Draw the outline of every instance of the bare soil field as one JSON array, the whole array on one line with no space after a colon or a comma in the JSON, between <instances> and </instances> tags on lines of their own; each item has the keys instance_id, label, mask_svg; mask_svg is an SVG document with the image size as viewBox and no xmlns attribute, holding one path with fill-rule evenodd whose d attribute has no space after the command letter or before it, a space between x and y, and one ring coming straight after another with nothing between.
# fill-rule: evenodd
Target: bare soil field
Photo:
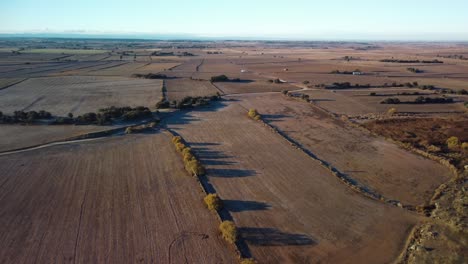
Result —
<instances>
[{"instance_id":1,"label":"bare soil field","mask_svg":"<svg viewBox=\"0 0 468 264\"><path fill-rule=\"evenodd\" d=\"M203 64L203 58L196 57L185 62L169 70L163 72L165 74L171 77L178 77L189 78L193 76L193 74L197 72L202 64Z\"/></svg>"},{"instance_id":2,"label":"bare soil field","mask_svg":"<svg viewBox=\"0 0 468 264\"><path fill-rule=\"evenodd\" d=\"M226 94L234 94L251 93L274 92L279 92L283 90L288 90L297 89L297 87L291 85L286 83L277 84L273 83L270 83L265 80L260 80L256 81L234 82L218 82L213 84L216 86Z\"/></svg>"},{"instance_id":3,"label":"bare soil field","mask_svg":"<svg viewBox=\"0 0 468 264\"><path fill-rule=\"evenodd\" d=\"M175 100L177 101L181 100L185 97L189 96L193 97L204 96L209 96L216 95L219 90L208 81L199 81L182 78L175 79L171 79L165 80L165 84L167 91L167 99L171 101Z\"/></svg>"},{"instance_id":4,"label":"bare soil field","mask_svg":"<svg viewBox=\"0 0 468 264\"><path fill-rule=\"evenodd\" d=\"M371 200L353 191L315 161L296 149L260 123L246 117L247 110L235 102L221 102L219 108L188 112L183 112L166 121L168 127L183 136L207 169L207 179L219 195L224 199L226 208L231 214L239 230L241 238L246 241L253 256L261 263L360 263L364 262L377 263L388 263L396 259L403 247L408 232L418 218L402 209Z\"/></svg>"},{"instance_id":5,"label":"bare soil field","mask_svg":"<svg viewBox=\"0 0 468 264\"><path fill-rule=\"evenodd\" d=\"M52 142L61 141L88 133L101 131L113 128L109 126L92 126L84 125L80 126L66 125L62 126L58 125L50 126L44 125L40 126L14 125L2 125L0 131L0 136L2 139L0 142L0 152L40 145Z\"/></svg>"},{"instance_id":6,"label":"bare soil field","mask_svg":"<svg viewBox=\"0 0 468 264\"><path fill-rule=\"evenodd\" d=\"M98 109L113 106L145 106L152 107L161 98L162 80L153 80L117 77L68 76L62 77L34 78L0 91L0 99L1 111L5 113L11 113L17 110L21 110L25 111L32 110L45 110L50 112L55 115L66 116L69 112L75 115L90 112L96 112Z\"/></svg>"},{"instance_id":7,"label":"bare soil field","mask_svg":"<svg viewBox=\"0 0 468 264\"><path fill-rule=\"evenodd\" d=\"M93 142L54 147L0 157L0 179L1 183L0 208L1 221L0 262L5 263L205 263L237 263L233 252L218 235L216 217L205 208L202 202L203 196L195 179L186 175L180 158L173 148L166 134L154 134L109 139Z\"/></svg>"},{"instance_id":8,"label":"bare soil field","mask_svg":"<svg viewBox=\"0 0 468 264\"><path fill-rule=\"evenodd\" d=\"M3 89L4 89L17 83L25 79L23 78L3 78L1 79L0 80L0 90Z\"/></svg>"},{"instance_id":9,"label":"bare soil field","mask_svg":"<svg viewBox=\"0 0 468 264\"><path fill-rule=\"evenodd\" d=\"M319 157L327 161L344 173L373 190L383 195L389 199L400 201L404 205L421 205L429 201L435 189L441 184L449 180L452 176L451 172L443 166L437 163L406 151L380 138L376 138L361 130L348 126L342 121L333 119L325 113L304 102L299 102L293 99L277 94L236 97L245 108L256 108L264 117L267 122L271 124Z\"/></svg>"}]
</instances>

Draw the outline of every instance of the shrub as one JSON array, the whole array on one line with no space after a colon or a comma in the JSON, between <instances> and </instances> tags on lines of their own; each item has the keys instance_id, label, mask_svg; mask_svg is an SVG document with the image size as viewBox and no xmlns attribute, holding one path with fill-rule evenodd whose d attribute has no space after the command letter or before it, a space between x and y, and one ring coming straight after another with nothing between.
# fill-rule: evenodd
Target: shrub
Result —
<instances>
[{"instance_id":1,"label":"shrub","mask_svg":"<svg viewBox=\"0 0 468 264\"><path fill-rule=\"evenodd\" d=\"M185 148L187 147L182 143L180 142L177 143L175 143L176 150L180 152Z\"/></svg>"},{"instance_id":2,"label":"shrub","mask_svg":"<svg viewBox=\"0 0 468 264\"><path fill-rule=\"evenodd\" d=\"M387 115L391 116L395 114L397 111L397 109L392 107L393 108L389 108L386 113L387 113Z\"/></svg>"},{"instance_id":3,"label":"shrub","mask_svg":"<svg viewBox=\"0 0 468 264\"><path fill-rule=\"evenodd\" d=\"M259 120L260 118L260 116L256 110L257 109L250 109L248 113L248 116L253 119L255 120Z\"/></svg>"},{"instance_id":4,"label":"shrub","mask_svg":"<svg viewBox=\"0 0 468 264\"><path fill-rule=\"evenodd\" d=\"M133 133L133 131L132 127L127 127L125 130L125 134L129 134Z\"/></svg>"},{"instance_id":5,"label":"shrub","mask_svg":"<svg viewBox=\"0 0 468 264\"><path fill-rule=\"evenodd\" d=\"M182 155L191 154L192 154L191 149L192 148L186 147L181 151Z\"/></svg>"},{"instance_id":6,"label":"shrub","mask_svg":"<svg viewBox=\"0 0 468 264\"><path fill-rule=\"evenodd\" d=\"M177 143L181 143L182 142L182 138L179 136L174 136L172 137L172 141L175 145Z\"/></svg>"},{"instance_id":7,"label":"shrub","mask_svg":"<svg viewBox=\"0 0 468 264\"><path fill-rule=\"evenodd\" d=\"M464 89L460 89L462 90L457 91L457 94L465 95L468 94L468 91Z\"/></svg>"},{"instance_id":8,"label":"shrub","mask_svg":"<svg viewBox=\"0 0 468 264\"><path fill-rule=\"evenodd\" d=\"M376 92L372 92L368 95L372 96L376 96Z\"/></svg>"},{"instance_id":9,"label":"shrub","mask_svg":"<svg viewBox=\"0 0 468 264\"><path fill-rule=\"evenodd\" d=\"M310 82L306 80L307 81L303 81L303 84L306 85L310 83Z\"/></svg>"},{"instance_id":10,"label":"shrub","mask_svg":"<svg viewBox=\"0 0 468 264\"><path fill-rule=\"evenodd\" d=\"M184 162L188 162L194 159L195 159L195 158L192 153L185 153L187 154L183 154L183 156Z\"/></svg>"},{"instance_id":11,"label":"shrub","mask_svg":"<svg viewBox=\"0 0 468 264\"><path fill-rule=\"evenodd\" d=\"M217 211L221 209L222 207L222 201L217 194L209 194L204 197L204 201L208 209L212 211Z\"/></svg>"},{"instance_id":12,"label":"shrub","mask_svg":"<svg viewBox=\"0 0 468 264\"><path fill-rule=\"evenodd\" d=\"M460 143L459 144L459 139L457 137L453 136L447 139L447 147L450 149L454 149L458 147Z\"/></svg>"},{"instance_id":13,"label":"shrub","mask_svg":"<svg viewBox=\"0 0 468 264\"><path fill-rule=\"evenodd\" d=\"M201 176L205 174L205 169L198 160L194 159L185 162L185 167L188 172L193 176Z\"/></svg>"},{"instance_id":14,"label":"shrub","mask_svg":"<svg viewBox=\"0 0 468 264\"><path fill-rule=\"evenodd\" d=\"M468 142L463 142L461 145L462 150L464 151L468 151Z\"/></svg>"},{"instance_id":15,"label":"shrub","mask_svg":"<svg viewBox=\"0 0 468 264\"><path fill-rule=\"evenodd\" d=\"M433 145L431 145L427 147L427 150L430 152L434 152L434 153L442 151L441 150L441 148L437 146Z\"/></svg>"},{"instance_id":16,"label":"shrub","mask_svg":"<svg viewBox=\"0 0 468 264\"><path fill-rule=\"evenodd\" d=\"M240 264L257 264L257 262L252 258L243 258L245 259L241 259Z\"/></svg>"},{"instance_id":17,"label":"shrub","mask_svg":"<svg viewBox=\"0 0 468 264\"><path fill-rule=\"evenodd\" d=\"M399 104L400 102L401 101L397 98L386 98L385 100L381 101L381 104Z\"/></svg>"},{"instance_id":18,"label":"shrub","mask_svg":"<svg viewBox=\"0 0 468 264\"><path fill-rule=\"evenodd\" d=\"M170 107L170 102L163 99L162 100L156 103L156 108L159 109L166 109Z\"/></svg>"},{"instance_id":19,"label":"shrub","mask_svg":"<svg viewBox=\"0 0 468 264\"><path fill-rule=\"evenodd\" d=\"M219 228L221 232L222 238L226 240L228 242L232 244L234 244L237 240L237 229L233 222L231 221L224 221L220 224Z\"/></svg>"},{"instance_id":20,"label":"shrub","mask_svg":"<svg viewBox=\"0 0 468 264\"><path fill-rule=\"evenodd\" d=\"M283 90L281 91L283 95L287 95L289 91L287 90Z\"/></svg>"}]
</instances>

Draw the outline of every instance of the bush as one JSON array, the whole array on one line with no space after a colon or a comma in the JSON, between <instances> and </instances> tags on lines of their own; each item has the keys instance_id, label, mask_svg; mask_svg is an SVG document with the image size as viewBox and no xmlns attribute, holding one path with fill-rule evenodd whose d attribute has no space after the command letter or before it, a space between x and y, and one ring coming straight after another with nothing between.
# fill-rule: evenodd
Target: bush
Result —
<instances>
[{"instance_id":1,"label":"bush","mask_svg":"<svg viewBox=\"0 0 468 264\"><path fill-rule=\"evenodd\" d=\"M166 109L170 107L170 102L163 99L162 100L156 103L156 109Z\"/></svg>"},{"instance_id":2,"label":"bush","mask_svg":"<svg viewBox=\"0 0 468 264\"><path fill-rule=\"evenodd\" d=\"M368 95L372 96L376 96L376 92L372 92Z\"/></svg>"},{"instance_id":3,"label":"bush","mask_svg":"<svg viewBox=\"0 0 468 264\"><path fill-rule=\"evenodd\" d=\"M241 259L240 264L257 264L257 262L252 258L247 258L249 259L243 258L245 259Z\"/></svg>"},{"instance_id":4,"label":"bush","mask_svg":"<svg viewBox=\"0 0 468 264\"><path fill-rule=\"evenodd\" d=\"M220 224L219 229L221 232L222 238L226 240L228 242L232 244L234 244L237 240L237 229L233 222L231 221L224 221Z\"/></svg>"},{"instance_id":5,"label":"bush","mask_svg":"<svg viewBox=\"0 0 468 264\"><path fill-rule=\"evenodd\" d=\"M455 149L459 146L460 142L459 144L459 139L457 137L453 136L447 139L447 147L450 149Z\"/></svg>"},{"instance_id":6,"label":"bush","mask_svg":"<svg viewBox=\"0 0 468 264\"><path fill-rule=\"evenodd\" d=\"M283 90L281 91L283 95L287 95L289 91L287 90Z\"/></svg>"},{"instance_id":7,"label":"bush","mask_svg":"<svg viewBox=\"0 0 468 264\"><path fill-rule=\"evenodd\" d=\"M175 145L177 143L181 143L182 142L182 138L179 136L174 136L172 137L172 141Z\"/></svg>"},{"instance_id":8,"label":"bush","mask_svg":"<svg viewBox=\"0 0 468 264\"><path fill-rule=\"evenodd\" d=\"M381 104L399 104L400 102L401 101L397 98L386 98L385 100L381 101Z\"/></svg>"},{"instance_id":9,"label":"bush","mask_svg":"<svg viewBox=\"0 0 468 264\"><path fill-rule=\"evenodd\" d=\"M257 111L255 110L257 109L250 109L248 113L248 116L253 119L255 120L259 120L261 118Z\"/></svg>"},{"instance_id":10,"label":"bush","mask_svg":"<svg viewBox=\"0 0 468 264\"><path fill-rule=\"evenodd\" d=\"M222 207L222 201L217 194L209 194L204 197L204 201L208 209L212 211L217 211L221 209Z\"/></svg>"},{"instance_id":11,"label":"bush","mask_svg":"<svg viewBox=\"0 0 468 264\"><path fill-rule=\"evenodd\" d=\"M182 143L180 142L177 143L175 143L176 150L180 152L185 148L187 147Z\"/></svg>"},{"instance_id":12,"label":"bush","mask_svg":"<svg viewBox=\"0 0 468 264\"><path fill-rule=\"evenodd\" d=\"M205 173L205 169L198 160L194 159L185 162L185 167L188 172L193 176L203 176Z\"/></svg>"},{"instance_id":13,"label":"bush","mask_svg":"<svg viewBox=\"0 0 468 264\"><path fill-rule=\"evenodd\" d=\"M389 108L387 111L387 115L391 116L395 114L397 111L397 109L392 107L393 108Z\"/></svg>"},{"instance_id":14,"label":"bush","mask_svg":"<svg viewBox=\"0 0 468 264\"><path fill-rule=\"evenodd\" d=\"M464 151L468 151L468 142L463 142L461 145L462 150Z\"/></svg>"},{"instance_id":15,"label":"bush","mask_svg":"<svg viewBox=\"0 0 468 264\"><path fill-rule=\"evenodd\" d=\"M464 95L468 94L468 91L464 89L460 89L462 90L457 91L457 94Z\"/></svg>"}]
</instances>

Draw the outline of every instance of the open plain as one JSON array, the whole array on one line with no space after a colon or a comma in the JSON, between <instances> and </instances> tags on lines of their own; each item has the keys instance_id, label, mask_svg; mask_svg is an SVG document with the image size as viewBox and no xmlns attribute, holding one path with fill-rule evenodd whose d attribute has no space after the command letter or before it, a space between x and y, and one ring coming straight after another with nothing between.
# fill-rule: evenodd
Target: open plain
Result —
<instances>
[{"instance_id":1,"label":"open plain","mask_svg":"<svg viewBox=\"0 0 468 264\"><path fill-rule=\"evenodd\" d=\"M430 263L445 260L449 263L463 263L467 259L466 232L468 62L468 45L463 43L224 41L75 40L61 39L34 40L9 38L0 41L0 263L238 263L249 257L260 263ZM237 231L234 244L224 241L218 227L222 221L232 221ZM217 194L222 206L211 212L203 203L207 193ZM205 170L190 169L190 161ZM172 135L182 137L171 144Z\"/></svg>"}]
</instances>

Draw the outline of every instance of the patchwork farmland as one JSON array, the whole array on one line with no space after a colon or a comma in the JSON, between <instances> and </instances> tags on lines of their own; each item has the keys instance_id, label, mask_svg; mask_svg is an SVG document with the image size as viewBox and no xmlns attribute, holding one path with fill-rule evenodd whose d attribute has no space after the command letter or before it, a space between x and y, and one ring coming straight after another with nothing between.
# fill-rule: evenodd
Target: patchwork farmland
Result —
<instances>
[{"instance_id":1,"label":"patchwork farmland","mask_svg":"<svg viewBox=\"0 0 468 264\"><path fill-rule=\"evenodd\" d=\"M468 258L466 251L467 103L468 63L453 54L468 54L467 46L459 43L396 43L232 41L52 40L39 45L31 39L0 41L0 216L1 222L0 263L404 263L461 263Z\"/></svg>"}]
</instances>

